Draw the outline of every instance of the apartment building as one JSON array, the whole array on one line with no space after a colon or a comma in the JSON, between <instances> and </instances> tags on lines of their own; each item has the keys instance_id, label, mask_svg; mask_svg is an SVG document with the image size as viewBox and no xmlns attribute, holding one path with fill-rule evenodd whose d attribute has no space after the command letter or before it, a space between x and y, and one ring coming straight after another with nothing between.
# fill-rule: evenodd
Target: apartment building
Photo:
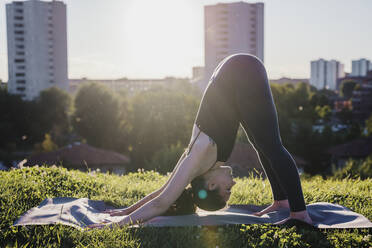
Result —
<instances>
[{"instance_id":1,"label":"apartment building","mask_svg":"<svg viewBox=\"0 0 372 248\"><path fill-rule=\"evenodd\" d=\"M324 88L334 90L338 89L337 88L337 80L345 76L344 69L344 65L338 61L334 60L332 60L328 61L323 59L320 59L315 61L311 61L311 67L310 84L314 86L318 89L322 89Z\"/></svg>"},{"instance_id":2,"label":"apartment building","mask_svg":"<svg viewBox=\"0 0 372 248\"><path fill-rule=\"evenodd\" d=\"M66 6L63 2L55 1L48 2L36 0L31 0L27 1L16 1L6 4L7 35L8 55L8 71L9 75L8 84L8 93L20 95L25 100L32 100L39 96L40 91L53 86L56 86L67 91L68 87L67 56L67 35L66 12Z\"/></svg>"},{"instance_id":3,"label":"apartment building","mask_svg":"<svg viewBox=\"0 0 372 248\"><path fill-rule=\"evenodd\" d=\"M200 88L204 89L209 79L218 63L231 54L240 53L248 53L256 56L262 61L264 61L264 3L258 3L234 2L232 3L219 3L215 5L208 5L204 7L204 16L205 48L205 68L203 84Z\"/></svg>"},{"instance_id":4,"label":"apartment building","mask_svg":"<svg viewBox=\"0 0 372 248\"><path fill-rule=\"evenodd\" d=\"M365 59L360 59L358 60L353 60L352 63L352 69L351 76L366 76L369 70L372 70L372 64L369 60Z\"/></svg>"}]
</instances>

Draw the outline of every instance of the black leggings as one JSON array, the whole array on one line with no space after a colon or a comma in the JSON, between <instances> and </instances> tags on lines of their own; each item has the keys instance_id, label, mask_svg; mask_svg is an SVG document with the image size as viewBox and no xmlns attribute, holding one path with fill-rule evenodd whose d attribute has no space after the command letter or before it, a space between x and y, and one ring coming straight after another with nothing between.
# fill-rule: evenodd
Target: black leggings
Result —
<instances>
[{"instance_id":1,"label":"black leggings","mask_svg":"<svg viewBox=\"0 0 372 248\"><path fill-rule=\"evenodd\" d=\"M235 94L235 110L237 117L245 132L250 142L258 153L259 159L270 182L274 200L281 200L288 199L291 211L299 211L306 210L300 179L294 159L282 144L278 124L277 114L267 76L266 71L263 65L256 57L245 54L238 54L223 61L215 71L216 76L235 89L230 94Z\"/></svg>"}]
</instances>

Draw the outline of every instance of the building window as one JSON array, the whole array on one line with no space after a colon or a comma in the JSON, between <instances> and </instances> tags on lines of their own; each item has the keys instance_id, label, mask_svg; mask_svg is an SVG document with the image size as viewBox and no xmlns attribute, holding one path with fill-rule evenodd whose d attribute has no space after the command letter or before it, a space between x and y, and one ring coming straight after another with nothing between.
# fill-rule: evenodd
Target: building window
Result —
<instances>
[{"instance_id":1,"label":"building window","mask_svg":"<svg viewBox=\"0 0 372 248\"><path fill-rule=\"evenodd\" d=\"M53 66L49 66L49 70L50 68L51 70L55 68Z\"/></svg>"},{"instance_id":2,"label":"building window","mask_svg":"<svg viewBox=\"0 0 372 248\"><path fill-rule=\"evenodd\" d=\"M14 39L17 41L24 41L24 38L18 37Z\"/></svg>"},{"instance_id":3,"label":"building window","mask_svg":"<svg viewBox=\"0 0 372 248\"><path fill-rule=\"evenodd\" d=\"M16 83L23 84L27 83L26 82L25 80L16 80Z\"/></svg>"},{"instance_id":4,"label":"building window","mask_svg":"<svg viewBox=\"0 0 372 248\"><path fill-rule=\"evenodd\" d=\"M17 1L13 3L18 6L22 6L23 4L23 2L21 1Z\"/></svg>"},{"instance_id":5,"label":"building window","mask_svg":"<svg viewBox=\"0 0 372 248\"><path fill-rule=\"evenodd\" d=\"M17 90L20 91L25 91L25 87L17 87Z\"/></svg>"},{"instance_id":6,"label":"building window","mask_svg":"<svg viewBox=\"0 0 372 248\"><path fill-rule=\"evenodd\" d=\"M229 39L226 37L222 37L217 40L221 41L227 41Z\"/></svg>"},{"instance_id":7,"label":"building window","mask_svg":"<svg viewBox=\"0 0 372 248\"><path fill-rule=\"evenodd\" d=\"M223 48L227 48L229 46L226 44L221 44L216 47Z\"/></svg>"},{"instance_id":8,"label":"building window","mask_svg":"<svg viewBox=\"0 0 372 248\"><path fill-rule=\"evenodd\" d=\"M21 56L25 55L25 52L16 52L16 55L20 55Z\"/></svg>"},{"instance_id":9,"label":"building window","mask_svg":"<svg viewBox=\"0 0 372 248\"><path fill-rule=\"evenodd\" d=\"M13 33L18 34L24 34L24 31L22 30L17 30Z\"/></svg>"},{"instance_id":10,"label":"building window","mask_svg":"<svg viewBox=\"0 0 372 248\"><path fill-rule=\"evenodd\" d=\"M228 14L228 11L226 10L221 10L217 12L219 13L217 14L223 14L221 15Z\"/></svg>"},{"instance_id":11,"label":"building window","mask_svg":"<svg viewBox=\"0 0 372 248\"><path fill-rule=\"evenodd\" d=\"M23 13L23 9L15 9L15 12L18 13Z\"/></svg>"},{"instance_id":12,"label":"building window","mask_svg":"<svg viewBox=\"0 0 372 248\"><path fill-rule=\"evenodd\" d=\"M51 80L48 82L53 83L54 83L54 80Z\"/></svg>"},{"instance_id":13,"label":"building window","mask_svg":"<svg viewBox=\"0 0 372 248\"><path fill-rule=\"evenodd\" d=\"M14 27L24 27L24 25L20 23L16 23L15 22Z\"/></svg>"},{"instance_id":14,"label":"building window","mask_svg":"<svg viewBox=\"0 0 372 248\"><path fill-rule=\"evenodd\" d=\"M14 62L17 63L24 63L25 61L25 59L15 59Z\"/></svg>"},{"instance_id":15,"label":"building window","mask_svg":"<svg viewBox=\"0 0 372 248\"><path fill-rule=\"evenodd\" d=\"M49 23L48 26L52 28L53 28L53 24L51 23Z\"/></svg>"},{"instance_id":16,"label":"building window","mask_svg":"<svg viewBox=\"0 0 372 248\"><path fill-rule=\"evenodd\" d=\"M26 69L25 68L25 66L17 66L17 69L22 70Z\"/></svg>"},{"instance_id":17,"label":"building window","mask_svg":"<svg viewBox=\"0 0 372 248\"><path fill-rule=\"evenodd\" d=\"M20 49L24 49L24 45L16 45L16 48Z\"/></svg>"},{"instance_id":18,"label":"building window","mask_svg":"<svg viewBox=\"0 0 372 248\"><path fill-rule=\"evenodd\" d=\"M17 20L23 20L23 16L15 16L14 19Z\"/></svg>"},{"instance_id":19,"label":"building window","mask_svg":"<svg viewBox=\"0 0 372 248\"><path fill-rule=\"evenodd\" d=\"M16 73L16 77L24 77L25 75L25 73Z\"/></svg>"}]
</instances>

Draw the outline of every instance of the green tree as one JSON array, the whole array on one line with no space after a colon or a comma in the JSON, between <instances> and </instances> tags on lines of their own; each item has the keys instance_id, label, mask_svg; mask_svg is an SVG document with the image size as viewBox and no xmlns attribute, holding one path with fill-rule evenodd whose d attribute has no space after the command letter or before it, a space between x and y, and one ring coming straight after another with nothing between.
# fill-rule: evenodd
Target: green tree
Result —
<instances>
[{"instance_id":1,"label":"green tree","mask_svg":"<svg viewBox=\"0 0 372 248\"><path fill-rule=\"evenodd\" d=\"M45 134L45 138L43 142L41 144L42 151L48 152L53 151L59 148L58 147L55 143L54 143L50 134Z\"/></svg>"},{"instance_id":2,"label":"green tree","mask_svg":"<svg viewBox=\"0 0 372 248\"><path fill-rule=\"evenodd\" d=\"M190 94L176 90L172 90L156 88L151 90L140 92L130 100L131 117L130 118L130 139L132 154L132 159L139 167L143 167L144 160L150 161L155 152L171 145L179 143L183 146L187 145L191 136L192 128L200 99Z\"/></svg>"},{"instance_id":3,"label":"green tree","mask_svg":"<svg viewBox=\"0 0 372 248\"><path fill-rule=\"evenodd\" d=\"M331 107L327 105L321 106L317 105L319 106L316 106L315 110L320 118L326 121L329 121L331 114Z\"/></svg>"},{"instance_id":4,"label":"green tree","mask_svg":"<svg viewBox=\"0 0 372 248\"><path fill-rule=\"evenodd\" d=\"M49 133L51 139L55 141L58 146L64 146L68 141L68 135L70 131L70 122L69 118L71 113L72 104L72 100L70 95L65 91L56 87L51 87L41 92L39 97L36 100L37 108L36 112L38 117L39 132L38 136L44 138L45 134ZM35 126L34 129L38 129Z\"/></svg>"},{"instance_id":5,"label":"green tree","mask_svg":"<svg viewBox=\"0 0 372 248\"><path fill-rule=\"evenodd\" d=\"M127 112L126 107L118 96L104 85L93 83L89 84L85 84L80 87L74 99L74 106L75 108L72 117L72 125L78 134L87 141L87 143L97 147L120 151L121 152L127 152L127 142L125 138L125 123L124 119Z\"/></svg>"}]
</instances>

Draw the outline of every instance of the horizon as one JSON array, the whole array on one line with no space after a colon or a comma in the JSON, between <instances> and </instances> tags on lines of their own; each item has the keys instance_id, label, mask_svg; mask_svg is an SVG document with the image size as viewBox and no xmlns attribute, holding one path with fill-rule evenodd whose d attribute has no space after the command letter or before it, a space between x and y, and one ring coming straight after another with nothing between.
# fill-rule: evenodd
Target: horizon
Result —
<instances>
[{"instance_id":1,"label":"horizon","mask_svg":"<svg viewBox=\"0 0 372 248\"><path fill-rule=\"evenodd\" d=\"M67 7L68 79L117 79L122 78L137 79L173 77L182 78L191 78L192 66L204 66L204 6L225 2L237 2L206 0L198 1L176 0L160 0L156 1L132 0L125 1L115 0L108 4L98 0L63 0ZM372 35L367 24L372 23L372 18L369 13L372 8L372 1L342 1L330 0L326 1L316 0L310 2L289 0L279 2L274 0L264 0L264 7L264 61L270 79L278 79L283 77L308 79L310 74L310 61L322 58L327 60L334 59L344 64L346 73L351 71L351 60L363 58L372 60ZM5 4L13 1L4 1L0 6L2 17L0 21L0 79L8 82ZM250 3L254 1L244 1Z\"/></svg>"}]
</instances>

